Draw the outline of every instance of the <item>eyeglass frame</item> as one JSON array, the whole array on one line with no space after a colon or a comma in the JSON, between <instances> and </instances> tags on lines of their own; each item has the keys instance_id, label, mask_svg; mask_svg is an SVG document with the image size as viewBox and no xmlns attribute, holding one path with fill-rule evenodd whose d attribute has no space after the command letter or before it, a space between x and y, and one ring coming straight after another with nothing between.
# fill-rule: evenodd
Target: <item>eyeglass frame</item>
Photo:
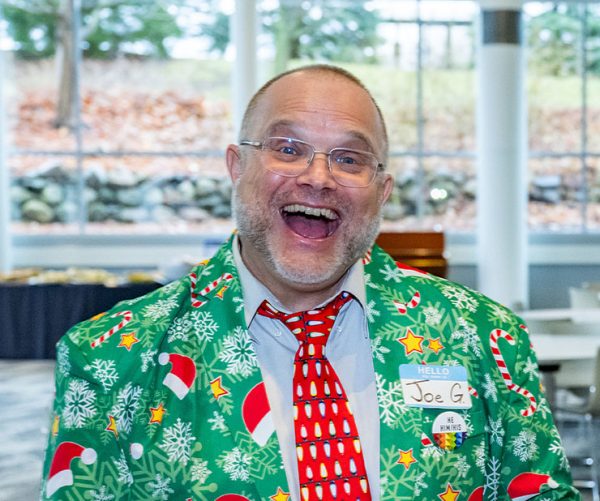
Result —
<instances>
[{"instance_id":1,"label":"eyeglass frame","mask_svg":"<svg viewBox=\"0 0 600 501\"><path fill-rule=\"evenodd\" d=\"M306 145L312 149L312 154L308 160L305 169L294 175L283 174L279 172L270 171L282 176L293 178L302 175L311 165L317 153L327 156L327 163L329 172L336 183L342 186L353 188L365 188L371 185L377 176L377 173L384 170L385 164L379 161L375 154L368 151L342 147L335 147L330 149L329 152L316 150L315 146L305 141L294 138L282 136L270 136L261 141L255 141L244 139L239 141L239 146L249 146L260 149L262 151L266 151L264 147L265 142L271 139L279 139L297 142ZM370 155L377 163L374 167L372 176L367 184L358 186L350 186L340 183L333 172L331 160L331 154L337 150L346 151Z\"/></svg>"}]
</instances>

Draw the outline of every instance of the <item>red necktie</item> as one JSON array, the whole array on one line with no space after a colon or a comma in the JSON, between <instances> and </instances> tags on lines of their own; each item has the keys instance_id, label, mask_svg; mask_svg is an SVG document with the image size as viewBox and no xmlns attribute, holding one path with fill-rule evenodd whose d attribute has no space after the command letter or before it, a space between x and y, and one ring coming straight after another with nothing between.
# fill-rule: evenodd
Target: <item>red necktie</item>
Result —
<instances>
[{"instance_id":1,"label":"red necktie","mask_svg":"<svg viewBox=\"0 0 600 501\"><path fill-rule=\"evenodd\" d=\"M259 314L282 321L296 337L300 344L294 359L293 391L294 421L301 501L334 500L370 501L371 497L357 428L344 390L338 377L325 354L325 347L338 313L342 306L353 298L348 292L342 292L325 306L314 310L287 314L278 311L265 300L258 309Z\"/></svg>"}]
</instances>

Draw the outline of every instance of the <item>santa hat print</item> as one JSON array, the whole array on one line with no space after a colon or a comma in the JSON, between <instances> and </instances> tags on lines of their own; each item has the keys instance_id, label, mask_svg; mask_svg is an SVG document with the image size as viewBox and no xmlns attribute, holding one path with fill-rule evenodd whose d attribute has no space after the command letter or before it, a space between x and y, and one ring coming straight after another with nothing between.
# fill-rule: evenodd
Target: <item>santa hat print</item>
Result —
<instances>
[{"instance_id":1,"label":"santa hat print","mask_svg":"<svg viewBox=\"0 0 600 501\"><path fill-rule=\"evenodd\" d=\"M245 397L242 407L242 417L245 425L252 437L257 443L261 447L265 445L275 429L269 404L263 381L252 388Z\"/></svg>"},{"instance_id":2,"label":"santa hat print","mask_svg":"<svg viewBox=\"0 0 600 501\"><path fill-rule=\"evenodd\" d=\"M480 486L473 491L469 497L467 501L483 501L484 487Z\"/></svg>"},{"instance_id":3,"label":"santa hat print","mask_svg":"<svg viewBox=\"0 0 600 501\"><path fill-rule=\"evenodd\" d=\"M400 262L396 262L397 267L401 270L403 276L412 276L426 278L430 278L430 275L426 272L417 268L412 267L406 264Z\"/></svg>"},{"instance_id":4,"label":"santa hat print","mask_svg":"<svg viewBox=\"0 0 600 501\"><path fill-rule=\"evenodd\" d=\"M246 497L241 495L235 494L225 494L215 499L215 501L251 501Z\"/></svg>"},{"instance_id":5,"label":"santa hat print","mask_svg":"<svg viewBox=\"0 0 600 501\"><path fill-rule=\"evenodd\" d=\"M51 463L48 478L46 482L46 496L50 498L59 488L73 484L73 475L70 469L71 461L75 458L80 458L83 463L87 465L93 464L97 458L96 450L90 448L86 448L74 442L62 442L56 449Z\"/></svg>"},{"instance_id":6,"label":"santa hat print","mask_svg":"<svg viewBox=\"0 0 600 501\"><path fill-rule=\"evenodd\" d=\"M196 367L193 360L189 357L183 355L172 353L171 354L163 352L159 356L158 360L161 365L165 365L170 362L172 364L171 371L164 377L163 384L173 391L180 400L186 396L190 389L196 377Z\"/></svg>"},{"instance_id":7,"label":"santa hat print","mask_svg":"<svg viewBox=\"0 0 600 501\"><path fill-rule=\"evenodd\" d=\"M546 484L553 489L558 487L558 485L549 475L528 472L517 475L509 484L507 491L512 501L524 501L540 494L542 486Z\"/></svg>"}]
</instances>

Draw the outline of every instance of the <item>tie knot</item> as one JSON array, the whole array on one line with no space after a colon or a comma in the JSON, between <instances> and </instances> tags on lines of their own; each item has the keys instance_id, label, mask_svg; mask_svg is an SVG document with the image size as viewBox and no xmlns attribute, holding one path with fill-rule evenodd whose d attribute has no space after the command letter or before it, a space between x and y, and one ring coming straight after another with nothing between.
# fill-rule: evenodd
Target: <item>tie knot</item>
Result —
<instances>
[{"instance_id":1,"label":"tie knot","mask_svg":"<svg viewBox=\"0 0 600 501\"><path fill-rule=\"evenodd\" d=\"M295 335L299 342L303 343L310 340L311 343L325 345L333 327L338 313L344 304L350 301L353 297L347 292L344 291L340 293L324 306L315 309L291 313L285 313L281 312L274 307L266 300L263 301L257 311L261 315L280 320Z\"/></svg>"}]
</instances>

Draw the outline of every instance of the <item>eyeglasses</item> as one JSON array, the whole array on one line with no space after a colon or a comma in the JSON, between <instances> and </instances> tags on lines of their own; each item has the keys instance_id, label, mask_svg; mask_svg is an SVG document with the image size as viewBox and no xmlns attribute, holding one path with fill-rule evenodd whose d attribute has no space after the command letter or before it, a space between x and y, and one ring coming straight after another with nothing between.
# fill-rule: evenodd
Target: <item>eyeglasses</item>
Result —
<instances>
[{"instance_id":1,"label":"eyeglasses","mask_svg":"<svg viewBox=\"0 0 600 501\"><path fill-rule=\"evenodd\" d=\"M269 171L285 177L297 177L307 170L317 153L327 155L329 170L333 178L338 184L348 187L365 187L371 184L375 178L378 170L383 169L384 165L378 161L375 155L369 152L344 148L333 148L328 152L316 151L314 146L301 140L284 137L270 137L261 142L246 140L240 141L240 146L249 146L257 148L266 153L268 161L265 166Z\"/></svg>"}]
</instances>

